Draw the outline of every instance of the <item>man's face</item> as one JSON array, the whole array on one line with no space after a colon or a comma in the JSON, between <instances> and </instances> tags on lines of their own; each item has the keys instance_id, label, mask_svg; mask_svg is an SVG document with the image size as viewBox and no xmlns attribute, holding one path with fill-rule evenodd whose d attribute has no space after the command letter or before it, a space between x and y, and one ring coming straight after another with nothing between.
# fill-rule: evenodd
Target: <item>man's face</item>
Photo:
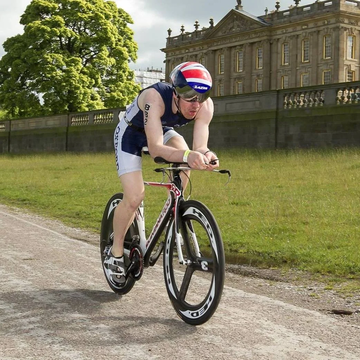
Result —
<instances>
[{"instance_id":1,"label":"man's face","mask_svg":"<svg viewBox=\"0 0 360 360\"><path fill-rule=\"evenodd\" d=\"M182 114L186 119L192 119L196 116L202 105L198 100L196 95L194 98L190 99L183 99L183 98L179 96L178 99L179 103L179 107Z\"/></svg>"}]
</instances>

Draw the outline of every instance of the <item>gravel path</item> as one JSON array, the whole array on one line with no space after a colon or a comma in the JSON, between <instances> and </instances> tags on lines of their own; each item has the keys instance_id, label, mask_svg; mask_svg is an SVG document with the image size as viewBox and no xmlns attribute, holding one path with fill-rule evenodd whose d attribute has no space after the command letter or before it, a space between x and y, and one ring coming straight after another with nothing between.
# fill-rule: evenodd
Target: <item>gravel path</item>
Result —
<instances>
[{"instance_id":1,"label":"gravel path","mask_svg":"<svg viewBox=\"0 0 360 360\"><path fill-rule=\"evenodd\" d=\"M185 357L208 359L238 359L351 360L360 358L359 338L360 334L359 317L356 306L359 297L342 298L331 291L326 291L321 283L308 280L295 279L295 274L289 274L285 277L274 271L259 271L255 269L240 267L229 267L222 300L216 313L210 321L200 327L192 327L182 322L175 314L168 299L163 281L162 266L156 266L146 270L141 280L130 293L122 297L113 294L108 287L101 270L97 236L80 230L67 227L58 222L49 220L0 205L0 340L0 359L106 359L115 357L119 359L181 359ZM333 310L343 313L347 312L351 315L336 315Z\"/></svg>"}]
</instances>

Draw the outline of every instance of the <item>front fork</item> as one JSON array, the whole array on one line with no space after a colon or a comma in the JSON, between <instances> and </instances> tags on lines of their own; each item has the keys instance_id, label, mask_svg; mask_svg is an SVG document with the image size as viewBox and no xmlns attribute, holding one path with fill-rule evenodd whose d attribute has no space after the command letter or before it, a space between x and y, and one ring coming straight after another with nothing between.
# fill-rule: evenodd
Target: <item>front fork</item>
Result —
<instances>
[{"instance_id":1,"label":"front fork","mask_svg":"<svg viewBox=\"0 0 360 360\"><path fill-rule=\"evenodd\" d=\"M177 249L179 264L185 265L189 265L193 262L189 259L185 260L182 248L184 245L187 249L187 253L191 252L189 248L191 243L184 244L184 240L181 234L180 229L180 221L183 221L182 216L179 209L180 208L179 204L179 200L175 206L174 227L173 233L174 231L175 240ZM191 221L186 221L188 222L182 225L187 228L187 235L190 235L190 240L189 238L185 241L190 241L194 247L196 258L201 256L200 250L195 232L193 227Z\"/></svg>"}]
</instances>

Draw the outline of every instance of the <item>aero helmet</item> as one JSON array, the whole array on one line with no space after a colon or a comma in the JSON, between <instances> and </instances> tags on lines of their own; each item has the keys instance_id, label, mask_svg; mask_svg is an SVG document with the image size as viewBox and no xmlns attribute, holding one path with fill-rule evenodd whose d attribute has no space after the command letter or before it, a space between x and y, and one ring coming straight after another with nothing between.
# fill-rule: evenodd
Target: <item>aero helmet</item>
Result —
<instances>
[{"instance_id":1,"label":"aero helmet","mask_svg":"<svg viewBox=\"0 0 360 360\"><path fill-rule=\"evenodd\" d=\"M210 95L210 91L212 86L212 80L211 76L209 72L202 64L195 62L185 62L180 64L174 68L170 75L170 80L176 94L183 99L187 99L200 102L204 102Z\"/></svg>"}]
</instances>

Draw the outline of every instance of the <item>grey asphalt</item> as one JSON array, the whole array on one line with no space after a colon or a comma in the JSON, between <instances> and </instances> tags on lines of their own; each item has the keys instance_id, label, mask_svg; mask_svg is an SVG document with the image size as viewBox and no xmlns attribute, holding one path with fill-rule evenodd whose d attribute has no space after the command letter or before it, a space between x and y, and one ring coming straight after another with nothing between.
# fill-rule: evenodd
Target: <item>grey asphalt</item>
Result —
<instances>
[{"instance_id":1,"label":"grey asphalt","mask_svg":"<svg viewBox=\"0 0 360 360\"><path fill-rule=\"evenodd\" d=\"M26 214L0 205L0 359L124 359L202 359L333 360L360 360L360 328L318 312L308 310L262 296L244 292L234 286L225 286L222 300L217 311L210 321L196 328L186 324L176 316L167 296L160 264L146 270L143 276L130 293L121 297L113 293L107 285L101 268L99 251L96 245L75 239L60 227L56 230L39 217Z\"/></svg>"}]
</instances>

